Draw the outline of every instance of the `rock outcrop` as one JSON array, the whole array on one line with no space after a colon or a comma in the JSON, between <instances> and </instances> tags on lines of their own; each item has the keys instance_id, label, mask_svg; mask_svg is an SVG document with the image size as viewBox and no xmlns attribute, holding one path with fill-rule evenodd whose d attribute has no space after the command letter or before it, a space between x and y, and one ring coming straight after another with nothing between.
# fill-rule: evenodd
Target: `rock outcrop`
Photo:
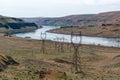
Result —
<instances>
[{"instance_id":1,"label":"rock outcrop","mask_svg":"<svg viewBox=\"0 0 120 80\"><path fill-rule=\"evenodd\" d=\"M6 68L7 68L8 65L15 65L13 66L19 65L19 63L15 61L12 57L6 55L0 54L0 71L2 71Z\"/></svg>"}]
</instances>

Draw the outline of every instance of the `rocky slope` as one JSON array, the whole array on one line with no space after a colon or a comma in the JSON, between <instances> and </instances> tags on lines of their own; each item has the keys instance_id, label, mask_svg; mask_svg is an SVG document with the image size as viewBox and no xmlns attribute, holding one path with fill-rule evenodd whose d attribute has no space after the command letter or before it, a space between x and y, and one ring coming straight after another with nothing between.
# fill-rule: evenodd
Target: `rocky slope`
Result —
<instances>
[{"instance_id":1,"label":"rocky slope","mask_svg":"<svg viewBox=\"0 0 120 80\"><path fill-rule=\"evenodd\" d=\"M19 65L19 63L18 63L11 57L6 55L0 54L0 71L2 71L9 65Z\"/></svg>"},{"instance_id":2,"label":"rocky slope","mask_svg":"<svg viewBox=\"0 0 120 80\"><path fill-rule=\"evenodd\" d=\"M16 18L9 17L3 16L0 15L0 33L5 32L13 31L22 29L27 30L29 29L30 30L37 28L38 28L36 24L34 23L27 23L20 19Z\"/></svg>"}]
</instances>

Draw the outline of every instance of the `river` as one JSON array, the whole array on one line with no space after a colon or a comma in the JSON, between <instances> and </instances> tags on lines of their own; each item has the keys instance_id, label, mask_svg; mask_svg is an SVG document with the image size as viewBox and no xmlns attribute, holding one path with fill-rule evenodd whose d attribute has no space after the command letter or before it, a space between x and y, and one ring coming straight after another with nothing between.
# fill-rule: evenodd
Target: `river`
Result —
<instances>
[{"instance_id":1,"label":"river","mask_svg":"<svg viewBox=\"0 0 120 80\"><path fill-rule=\"evenodd\" d=\"M61 34L51 33L46 31L58 28L61 28L58 26L43 26L43 28L38 29L33 32L23 33L18 33L13 35L15 36L24 38L27 37L34 39L40 40L40 39L45 37L45 35L45 34L40 35L42 34L40 33L46 33L46 38L45 38L46 40L59 41L69 42L70 44L71 40L71 35ZM120 47L120 38L110 38L96 37L86 36L82 36L81 39L82 44L87 44L98 45L107 46ZM79 43L80 40L78 36L77 38L73 38L72 41L75 43Z\"/></svg>"}]
</instances>

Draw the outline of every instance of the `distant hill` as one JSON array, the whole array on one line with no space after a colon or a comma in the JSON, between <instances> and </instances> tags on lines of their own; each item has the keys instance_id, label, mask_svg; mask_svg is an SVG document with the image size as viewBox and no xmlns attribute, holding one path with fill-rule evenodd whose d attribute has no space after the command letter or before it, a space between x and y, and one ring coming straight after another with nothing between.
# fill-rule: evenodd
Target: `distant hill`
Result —
<instances>
[{"instance_id":1,"label":"distant hill","mask_svg":"<svg viewBox=\"0 0 120 80\"><path fill-rule=\"evenodd\" d=\"M105 12L97 14L92 14L78 15L72 15L63 17L49 18L44 18L46 17L42 18L41 17L39 18L40 17L32 18L22 18L24 21L29 22L35 22L38 26L43 25L50 25L55 26L53 25L62 26L72 26L70 25L75 26L85 27L90 26L95 26L99 27L104 26L113 26L115 23L115 25L119 25L120 23L120 11L113 11L111 12Z\"/></svg>"},{"instance_id":2,"label":"distant hill","mask_svg":"<svg viewBox=\"0 0 120 80\"><path fill-rule=\"evenodd\" d=\"M33 18L20 18L23 20L27 22L33 22L37 24L38 26L45 25L58 26L66 26L75 25L79 25L80 22L87 19L87 18L91 18L90 17L94 16L94 14L88 14L84 15L73 15L62 17L51 18L49 17L44 18L40 17L39 19L39 17Z\"/></svg>"},{"instance_id":3,"label":"distant hill","mask_svg":"<svg viewBox=\"0 0 120 80\"><path fill-rule=\"evenodd\" d=\"M27 28L27 31L30 30L37 28L37 25L34 23L28 23L23 21L22 19L10 17L2 16L0 14L0 33L5 32L7 32L12 31L12 32L17 29L18 30L21 30L19 29L23 30L24 28L24 32ZM19 32L20 32L21 31L19 31Z\"/></svg>"}]
</instances>

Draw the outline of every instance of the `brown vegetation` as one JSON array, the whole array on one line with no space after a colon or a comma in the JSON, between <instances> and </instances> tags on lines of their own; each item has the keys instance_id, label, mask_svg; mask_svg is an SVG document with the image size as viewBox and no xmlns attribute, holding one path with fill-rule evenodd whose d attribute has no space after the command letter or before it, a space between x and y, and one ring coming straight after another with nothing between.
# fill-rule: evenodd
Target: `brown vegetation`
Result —
<instances>
[{"instance_id":1,"label":"brown vegetation","mask_svg":"<svg viewBox=\"0 0 120 80\"><path fill-rule=\"evenodd\" d=\"M105 12L97 14L88 14L76 15L72 15L63 17L47 18L24 18L23 20L27 21L28 22L33 22L40 26L41 25L46 25L51 26L49 25L54 26L52 25L59 26L73 26L86 27L91 26L100 27L104 25L106 25L103 27L107 26L120 25L120 11L113 11L111 12Z\"/></svg>"},{"instance_id":2,"label":"brown vegetation","mask_svg":"<svg viewBox=\"0 0 120 80\"><path fill-rule=\"evenodd\" d=\"M0 79L17 80L15 79L28 80L41 80L39 79L48 80L103 80L101 79L110 80L119 80L120 78L120 56L119 58L120 53L120 49L118 48L108 47L94 46L93 45L92 50L90 45L83 45L80 50L79 48L79 52L81 59L81 67L85 74L80 73L76 74L74 72L72 69L72 61L73 52L73 47L70 52L70 48L69 50L66 43L64 43L64 52L59 52L55 49L54 48L54 42L50 41L45 41L46 49L47 54L43 54L41 50L41 41L37 40L25 39L21 38L11 37L0 35L0 52L10 56L16 61L20 63L18 66L9 66L2 72L0 72ZM95 53L91 53L91 49L93 52Z\"/></svg>"},{"instance_id":3,"label":"brown vegetation","mask_svg":"<svg viewBox=\"0 0 120 80\"><path fill-rule=\"evenodd\" d=\"M67 34L71 34L71 32L74 32L75 34L79 34L79 32L82 32L82 35L87 36L92 36L105 37L120 37L120 26L111 26L107 27L103 27L105 28L101 27L94 27L80 28L62 28L64 29L60 28L62 29L56 29L48 31L50 32L57 33L60 34L58 33Z\"/></svg>"}]
</instances>

